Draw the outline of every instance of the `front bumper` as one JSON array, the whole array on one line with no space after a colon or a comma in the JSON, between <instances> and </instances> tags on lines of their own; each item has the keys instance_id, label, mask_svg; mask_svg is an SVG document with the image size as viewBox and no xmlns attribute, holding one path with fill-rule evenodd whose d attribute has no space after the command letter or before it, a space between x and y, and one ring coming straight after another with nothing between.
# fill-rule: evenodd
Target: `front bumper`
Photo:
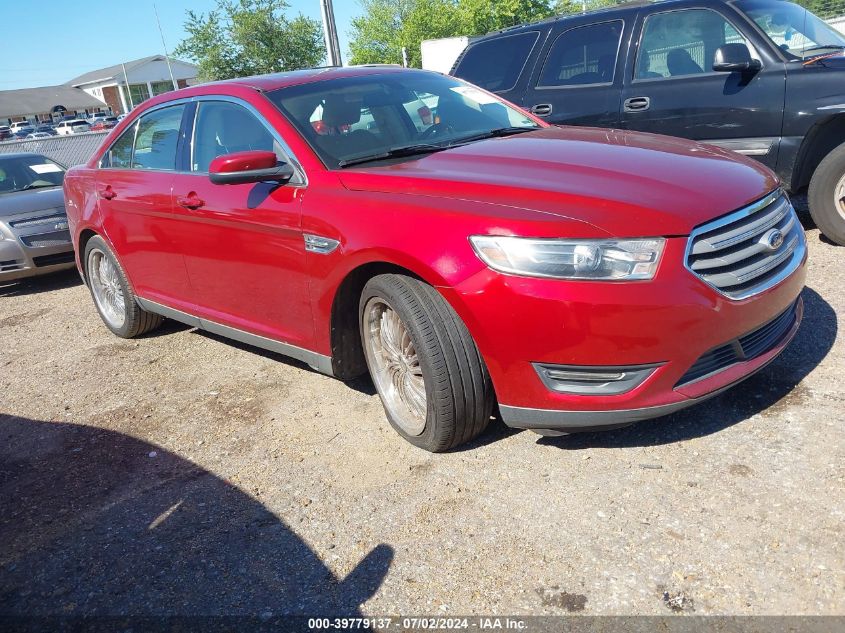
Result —
<instances>
[{"instance_id":1,"label":"front bumper","mask_svg":"<svg viewBox=\"0 0 845 633\"><path fill-rule=\"evenodd\" d=\"M686 238L668 238L660 269L652 281L624 283L559 281L510 276L483 270L456 287L440 289L468 326L484 358L494 384L503 421L509 426L570 432L623 426L639 420L661 416L694 405L725 390L767 365L785 348L797 331L803 308L799 297L806 277L805 260L784 280L759 294L740 300L728 299L683 267ZM594 367L658 365L652 374L632 390L614 395L586 395L556 392L543 383L535 368L537 364ZM795 310L795 320L767 349L748 360L741 360L689 381L690 373L706 354L754 331L791 309Z\"/></svg>"},{"instance_id":2,"label":"front bumper","mask_svg":"<svg viewBox=\"0 0 845 633\"><path fill-rule=\"evenodd\" d=\"M0 219L0 278L0 282L12 281L66 269L74 267L73 247L64 211L60 209L49 209L36 211Z\"/></svg>"}]
</instances>

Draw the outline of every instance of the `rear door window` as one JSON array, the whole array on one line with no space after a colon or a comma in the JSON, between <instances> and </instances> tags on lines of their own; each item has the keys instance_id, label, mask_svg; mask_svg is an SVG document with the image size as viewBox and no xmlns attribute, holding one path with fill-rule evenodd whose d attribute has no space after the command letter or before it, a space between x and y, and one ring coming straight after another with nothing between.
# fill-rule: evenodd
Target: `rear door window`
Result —
<instances>
[{"instance_id":1,"label":"rear door window","mask_svg":"<svg viewBox=\"0 0 845 633\"><path fill-rule=\"evenodd\" d=\"M461 59L454 73L455 76L491 91L498 92L510 90L515 86L539 35L537 31L528 32L489 39L471 45Z\"/></svg>"},{"instance_id":2,"label":"rear door window","mask_svg":"<svg viewBox=\"0 0 845 633\"><path fill-rule=\"evenodd\" d=\"M574 28L559 35L548 55L538 83L539 87L552 87L576 85L605 84L613 82L616 63L624 22L620 20Z\"/></svg>"}]
</instances>

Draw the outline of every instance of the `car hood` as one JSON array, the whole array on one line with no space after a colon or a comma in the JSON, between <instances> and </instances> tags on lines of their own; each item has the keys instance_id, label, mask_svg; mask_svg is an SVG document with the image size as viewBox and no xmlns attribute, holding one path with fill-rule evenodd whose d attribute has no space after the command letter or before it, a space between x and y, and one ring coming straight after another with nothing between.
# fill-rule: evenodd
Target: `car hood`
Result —
<instances>
[{"instance_id":1,"label":"car hood","mask_svg":"<svg viewBox=\"0 0 845 633\"><path fill-rule=\"evenodd\" d=\"M6 218L12 216L43 210L58 209L64 210L64 201L62 187L54 188L35 189L21 192L0 194L0 218Z\"/></svg>"},{"instance_id":2,"label":"car hood","mask_svg":"<svg viewBox=\"0 0 845 633\"><path fill-rule=\"evenodd\" d=\"M521 209L523 219L549 218L549 214L588 222L616 236L686 235L695 226L746 205L766 195L779 184L773 173L757 162L734 153L708 145L657 135L618 130L569 127L551 127L513 136L482 141L392 164L351 168L338 171L342 183L351 190L406 194L478 201Z\"/></svg>"}]
</instances>

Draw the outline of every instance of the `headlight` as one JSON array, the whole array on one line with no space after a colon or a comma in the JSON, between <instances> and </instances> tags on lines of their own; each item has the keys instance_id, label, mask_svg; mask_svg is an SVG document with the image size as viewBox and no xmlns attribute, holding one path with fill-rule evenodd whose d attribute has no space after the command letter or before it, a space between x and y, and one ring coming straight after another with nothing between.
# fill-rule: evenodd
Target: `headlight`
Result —
<instances>
[{"instance_id":1,"label":"headlight","mask_svg":"<svg viewBox=\"0 0 845 633\"><path fill-rule=\"evenodd\" d=\"M470 241L476 253L488 266L497 271L528 276L568 279L601 280L634 280L651 279L655 274L666 239L658 238L623 240L541 239L504 236L471 236Z\"/></svg>"}]
</instances>

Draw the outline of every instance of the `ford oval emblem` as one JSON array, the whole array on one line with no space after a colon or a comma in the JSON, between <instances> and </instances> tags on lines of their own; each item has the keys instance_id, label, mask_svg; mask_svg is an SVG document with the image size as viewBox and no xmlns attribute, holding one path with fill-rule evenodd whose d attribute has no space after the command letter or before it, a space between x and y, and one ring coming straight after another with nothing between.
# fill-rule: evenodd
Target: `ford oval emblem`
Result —
<instances>
[{"instance_id":1,"label":"ford oval emblem","mask_svg":"<svg viewBox=\"0 0 845 633\"><path fill-rule=\"evenodd\" d=\"M762 237L761 242L764 245L769 249L773 251L777 250L783 243L785 238L782 232L778 229L773 229L768 232Z\"/></svg>"}]
</instances>

